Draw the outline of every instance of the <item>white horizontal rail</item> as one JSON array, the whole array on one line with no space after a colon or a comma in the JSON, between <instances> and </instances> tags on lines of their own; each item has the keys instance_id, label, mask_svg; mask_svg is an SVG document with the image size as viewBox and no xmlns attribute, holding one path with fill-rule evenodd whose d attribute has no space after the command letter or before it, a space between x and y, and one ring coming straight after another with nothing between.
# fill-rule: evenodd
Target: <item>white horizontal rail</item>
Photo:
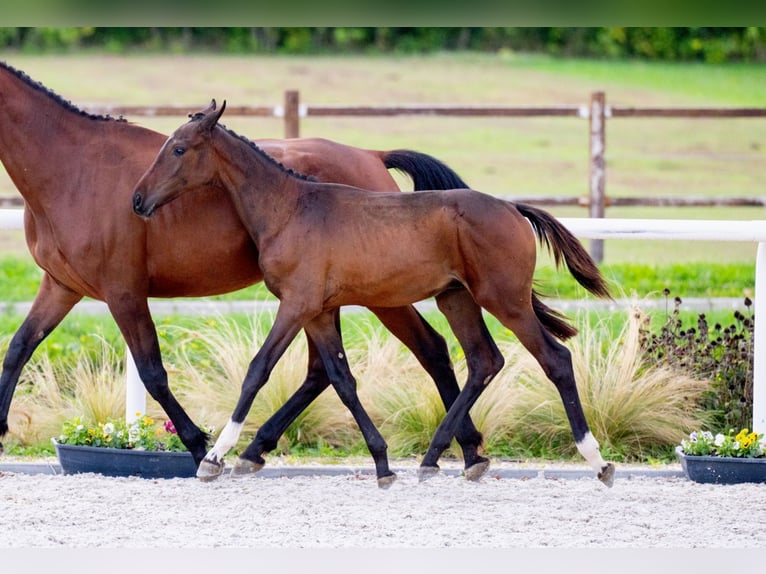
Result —
<instances>
[{"instance_id":1,"label":"white horizontal rail","mask_svg":"<svg viewBox=\"0 0 766 574\"><path fill-rule=\"evenodd\" d=\"M565 225L577 236L583 238L607 239L660 240L682 240L693 241L702 240L713 241L766 242L766 220L733 221L721 220L681 220L673 219L661 220L639 219L626 219L560 218L561 222Z\"/></svg>"},{"instance_id":2,"label":"white horizontal rail","mask_svg":"<svg viewBox=\"0 0 766 574\"><path fill-rule=\"evenodd\" d=\"M754 298L757 312L759 302L766 309L766 220L737 221L715 220L679 220L563 218L559 220L580 238L606 239L716 241L754 242L758 244L756 258ZM756 322L754 336L753 431L766 434L766 341L765 326L759 326L762 321ZM127 362L128 383L126 407L126 417L131 421L136 412L145 412L145 392L132 359L128 351ZM0 229L21 229L23 225L23 209L0 209Z\"/></svg>"}]
</instances>

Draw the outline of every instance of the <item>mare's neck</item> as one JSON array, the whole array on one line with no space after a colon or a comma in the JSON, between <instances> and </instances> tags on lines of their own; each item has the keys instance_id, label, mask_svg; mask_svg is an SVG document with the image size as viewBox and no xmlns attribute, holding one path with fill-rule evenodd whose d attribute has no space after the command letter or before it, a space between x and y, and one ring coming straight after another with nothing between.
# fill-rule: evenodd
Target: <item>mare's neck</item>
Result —
<instances>
[{"instance_id":1,"label":"mare's neck","mask_svg":"<svg viewBox=\"0 0 766 574\"><path fill-rule=\"evenodd\" d=\"M262 243L279 233L295 211L301 181L261 150L225 132L220 128L214 131L213 143L219 163L219 175L222 187L229 192L236 210L259 250Z\"/></svg>"},{"instance_id":2,"label":"mare's neck","mask_svg":"<svg viewBox=\"0 0 766 574\"><path fill-rule=\"evenodd\" d=\"M45 210L54 195L59 198L82 187L79 178L87 175L78 169L88 167L88 153L98 150L103 153L104 145L103 138L94 138L103 124L112 123L105 119L93 119L75 109L71 109L42 88L37 88L4 67L0 68L0 158L13 182L30 207L36 211Z\"/></svg>"}]
</instances>

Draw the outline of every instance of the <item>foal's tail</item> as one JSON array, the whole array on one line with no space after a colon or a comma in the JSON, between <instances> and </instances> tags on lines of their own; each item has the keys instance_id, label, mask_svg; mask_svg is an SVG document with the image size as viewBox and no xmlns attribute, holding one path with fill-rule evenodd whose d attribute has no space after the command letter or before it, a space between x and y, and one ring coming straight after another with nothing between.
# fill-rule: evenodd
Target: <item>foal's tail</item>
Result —
<instances>
[{"instance_id":1,"label":"foal's tail","mask_svg":"<svg viewBox=\"0 0 766 574\"><path fill-rule=\"evenodd\" d=\"M544 210L520 203L514 203L516 208L530 223L538 239L553 255L555 264L558 268L563 260L575 280L589 292L601 298L612 299L608 287L596 264L577 238L553 216ZM563 315L549 308L540 300L538 295L533 291L533 307L538 318L551 333L561 340L565 340L577 334L577 330L565 321Z\"/></svg>"},{"instance_id":2,"label":"foal's tail","mask_svg":"<svg viewBox=\"0 0 766 574\"><path fill-rule=\"evenodd\" d=\"M462 189L469 187L456 172L439 160L429 155L417 151L399 149L385 152L383 158L384 165L390 169L395 169L408 175L413 181L414 191L431 190Z\"/></svg>"}]
</instances>

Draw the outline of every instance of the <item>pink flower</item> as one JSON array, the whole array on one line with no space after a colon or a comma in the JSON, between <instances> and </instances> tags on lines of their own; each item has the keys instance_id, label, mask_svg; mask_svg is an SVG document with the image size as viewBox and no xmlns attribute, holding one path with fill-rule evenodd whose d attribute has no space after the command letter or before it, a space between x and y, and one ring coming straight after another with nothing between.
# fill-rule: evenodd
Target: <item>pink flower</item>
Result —
<instances>
[{"instance_id":1,"label":"pink flower","mask_svg":"<svg viewBox=\"0 0 766 574\"><path fill-rule=\"evenodd\" d=\"M167 433L173 434L177 434L177 432L172 422L172 421L169 420L164 423L164 428Z\"/></svg>"}]
</instances>

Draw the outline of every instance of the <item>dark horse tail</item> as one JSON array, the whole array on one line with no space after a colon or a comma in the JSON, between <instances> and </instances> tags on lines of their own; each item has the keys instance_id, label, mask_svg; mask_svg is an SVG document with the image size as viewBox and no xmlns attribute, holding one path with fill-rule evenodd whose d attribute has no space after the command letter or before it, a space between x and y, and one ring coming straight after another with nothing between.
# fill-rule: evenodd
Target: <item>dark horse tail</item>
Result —
<instances>
[{"instance_id":1,"label":"dark horse tail","mask_svg":"<svg viewBox=\"0 0 766 574\"><path fill-rule=\"evenodd\" d=\"M576 237L554 217L546 211L524 204L514 203L517 210L530 222L538 239L552 254L557 267L564 262L575 280L591 293L602 298L611 298L607 285L594 261ZM406 174L412 179L415 191L445 189L470 189L468 185L456 172L439 160L429 155L411 150L394 150L385 153L383 160L387 168L396 169ZM533 308L537 317L550 333L561 340L566 340L577 334L577 329L568 323L563 315L545 305L534 290L532 296Z\"/></svg>"},{"instance_id":2,"label":"dark horse tail","mask_svg":"<svg viewBox=\"0 0 766 574\"><path fill-rule=\"evenodd\" d=\"M608 287L596 264L577 238L553 216L544 210L520 203L514 203L516 208L530 223L540 243L549 249L554 258L555 264L558 268L563 260L575 280L588 291L597 297L611 299ZM539 298L538 294L533 291L532 297L534 310L541 323L557 338L565 340L577 334L577 329L565 321L563 315L547 307Z\"/></svg>"},{"instance_id":3,"label":"dark horse tail","mask_svg":"<svg viewBox=\"0 0 766 574\"><path fill-rule=\"evenodd\" d=\"M395 169L408 175L413 180L414 191L431 190L460 189L469 188L456 172L436 158L426 154L410 150L394 150L386 152L383 158L384 164L388 169Z\"/></svg>"}]
</instances>

